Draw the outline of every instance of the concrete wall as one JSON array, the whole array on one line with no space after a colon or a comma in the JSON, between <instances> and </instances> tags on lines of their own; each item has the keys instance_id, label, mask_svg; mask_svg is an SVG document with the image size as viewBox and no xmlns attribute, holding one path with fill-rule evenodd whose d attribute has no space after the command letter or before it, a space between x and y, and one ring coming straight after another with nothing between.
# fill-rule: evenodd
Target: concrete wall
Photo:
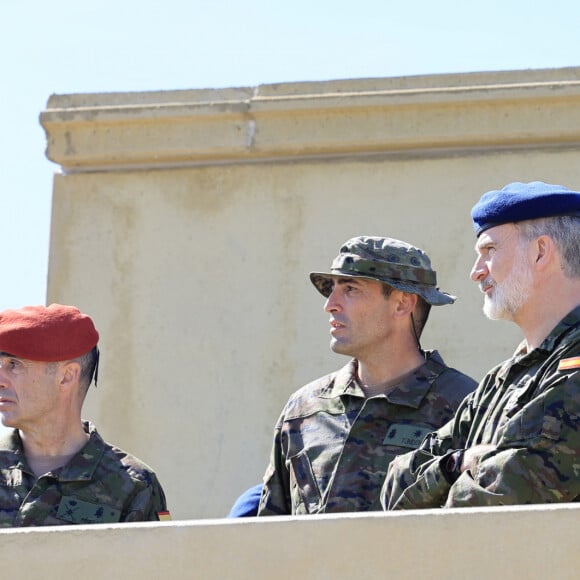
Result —
<instances>
[{"instance_id":1,"label":"concrete wall","mask_svg":"<svg viewBox=\"0 0 580 580\"><path fill-rule=\"evenodd\" d=\"M343 579L374 580L378 578L418 580L460 579L487 580L491 578L541 580L548 578L577 580L580 567L580 551L576 548L580 506L569 504L559 506L465 509L284 518L252 518L248 520L207 520L160 524L154 523L0 530L0 556L3 578L22 578L108 580L113 579L138 580L197 578L207 580L263 580L275 578L310 580Z\"/></svg>"},{"instance_id":2,"label":"concrete wall","mask_svg":"<svg viewBox=\"0 0 580 580\"><path fill-rule=\"evenodd\" d=\"M273 425L289 394L304 383L347 362L328 350L328 320L322 309L323 301L308 281L308 271L327 268L343 240L359 234L389 235L426 248L437 270L440 287L461 297L455 306L435 308L423 341L425 347L439 349L447 361L477 378L512 352L521 335L512 324L487 321L481 313L481 296L468 277L474 254L469 209L482 193L512 181L543 180L580 188L580 69L569 69L288 84L218 90L51 96L41 118L48 140L47 156L63 169L55 177L47 302L72 303L92 315L101 333L102 363L99 387L90 393L85 415L96 423L104 437L149 462L159 473L175 519L221 517L241 491L260 480L267 463Z\"/></svg>"}]
</instances>

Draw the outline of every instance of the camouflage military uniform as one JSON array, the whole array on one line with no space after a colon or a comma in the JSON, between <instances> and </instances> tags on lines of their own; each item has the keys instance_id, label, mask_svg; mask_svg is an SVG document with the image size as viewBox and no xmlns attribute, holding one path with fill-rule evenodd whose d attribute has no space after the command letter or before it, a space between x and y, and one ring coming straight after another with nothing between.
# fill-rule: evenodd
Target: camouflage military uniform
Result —
<instances>
[{"instance_id":1,"label":"camouflage military uniform","mask_svg":"<svg viewBox=\"0 0 580 580\"><path fill-rule=\"evenodd\" d=\"M446 366L437 352L431 352L423 365L385 395L366 398L356 379L357 362L353 360L340 370L308 384L292 396L282 413L275 430L275 437L270 464L264 478L264 489L258 515L301 514L380 510L379 494L389 462L397 455L417 447L425 435L450 419L464 396L475 388L476 382L459 372Z\"/></svg>"},{"instance_id":2,"label":"camouflage military uniform","mask_svg":"<svg viewBox=\"0 0 580 580\"><path fill-rule=\"evenodd\" d=\"M489 372L475 392L463 402L455 418L437 432L430 435L419 450L400 456L391 464L381 497L383 504L390 509L500 505L561 502L570 502L580 500L580 370L580 314L579 306L563 319L538 348L527 354L522 348L509 360ZM480 444L493 444L496 449L482 456L474 473L465 470L453 484L448 483L442 464L452 450L468 448Z\"/></svg>"},{"instance_id":3,"label":"camouflage military uniform","mask_svg":"<svg viewBox=\"0 0 580 580\"><path fill-rule=\"evenodd\" d=\"M85 429L90 435L88 442L66 465L37 479L26 463L18 430L13 430L0 438L0 527L83 524L158 520L158 513L167 511L164 493L155 475L150 468L135 458L105 443L92 425L85 423Z\"/></svg>"}]
</instances>

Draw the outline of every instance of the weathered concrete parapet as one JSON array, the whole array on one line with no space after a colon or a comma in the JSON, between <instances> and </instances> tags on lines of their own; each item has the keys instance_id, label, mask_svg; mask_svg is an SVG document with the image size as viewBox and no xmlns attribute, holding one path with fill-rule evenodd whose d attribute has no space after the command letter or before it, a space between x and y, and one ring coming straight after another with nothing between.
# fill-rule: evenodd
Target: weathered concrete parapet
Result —
<instances>
[{"instance_id":1,"label":"weathered concrete parapet","mask_svg":"<svg viewBox=\"0 0 580 580\"><path fill-rule=\"evenodd\" d=\"M576 548L580 505L567 505L482 509L432 510L384 514L380 513L290 518L255 518L243 520L214 520L151 524L101 525L58 528L32 528L0 532L0 556L3 578L18 577L52 579L86 578L90 580L131 579L143 580L200 578L206 580L265 580L279 577L304 580L374 580L380 578L418 580L453 578L487 580L491 578L536 580L577 578L580 567L580 551Z\"/></svg>"},{"instance_id":2,"label":"weathered concrete parapet","mask_svg":"<svg viewBox=\"0 0 580 580\"><path fill-rule=\"evenodd\" d=\"M346 359L329 351L328 315L307 274L327 267L344 241L358 234L385 235L411 242L430 253L441 288L459 297L455 305L433 309L422 339L423 348L439 350L447 363L477 378L511 354L522 337L516 325L489 321L481 314L482 295L469 278L475 240L469 211L482 193L514 181L544 180L580 189L580 67L549 70L298 83L232 89L52 96L40 118L47 133L48 155L63 170L54 179L47 301L74 304L93 317L102 338L99 388L89 392L83 415L95 423L103 437L149 463L158 473L175 520L225 516L238 494L261 480L268 462L274 424L288 396L302 385L345 364Z\"/></svg>"},{"instance_id":3,"label":"weathered concrete parapet","mask_svg":"<svg viewBox=\"0 0 580 580\"><path fill-rule=\"evenodd\" d=\"M378 153L407 154L426 154L522 148L576 146L580 141L580 68L553 70L462 74L390 79L373 79L269 85L247 88L140 93L128 102L126 94L56 95L51 97L40 121L48 133L48 157L68 172L138 167L169 167L193 164Z\"/></svg>"}]
</instances>

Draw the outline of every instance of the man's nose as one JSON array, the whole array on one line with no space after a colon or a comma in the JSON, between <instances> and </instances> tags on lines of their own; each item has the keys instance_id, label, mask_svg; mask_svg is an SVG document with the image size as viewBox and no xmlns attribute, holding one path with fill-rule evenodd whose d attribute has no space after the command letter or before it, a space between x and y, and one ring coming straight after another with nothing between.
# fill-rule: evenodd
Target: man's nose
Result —
<instances>
[{"instance_id":1,"label":"man's nose","mask_svg":"<svg viewBox=\"0 0 580 580\"><path fill-rule=\"evenodd\" d=\"M484 261L480 258L477 258L472 268L470 273L470 277L472 281L477 282L481 281L487 275L488 271Z\"/></svg>"},{"instance_id":2,"label":"man's nose","mask_svg":"<svg viewBox=\"0 0 580 580\"><path fill-rule=\"evenodd\" d=\"M339 301L338 303L336 288L333 288L326 301L324 305L324 311L329 312L335 311L340 308Z\"/></svg>"}]
</instances>

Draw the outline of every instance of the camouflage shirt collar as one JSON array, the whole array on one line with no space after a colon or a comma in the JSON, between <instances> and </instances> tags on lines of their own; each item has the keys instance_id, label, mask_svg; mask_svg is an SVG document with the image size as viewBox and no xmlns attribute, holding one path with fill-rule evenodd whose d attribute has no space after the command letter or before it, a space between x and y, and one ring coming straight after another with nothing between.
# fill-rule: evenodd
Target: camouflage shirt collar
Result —
<instances>
[{"instance_id":1,"label":"camouflage shirt collar","mask_svg":"<svg viewBox=\"0 0 580 580\"><path fill-rule=\"evenodd\" d=\"M96 430L93 424L89 422L83 422L84 429L89 435L89 439L83 447L66 465L61 468L55 470L51 473L61 481L84 481L91 480L94 473L105 450L105 443ZM10 452L13 457L13 463L9 468L17 468L28 473L33 473L28 464L24 455L22 443L19 433L17 429L13 429L0 437L0 449Z\"/></svg>"},{"instance_id":2,"label":"camouflage shirt collar","mask_svg":"<svg viewBox=\"0 0 580 580\"><path fill-rule=\"evenodd\" d=\"M98 433L94 425L88 421L83 423L85 432L89 434L89 439L82 449L64 466L53 473L61 482L68 481L88 481L92 479L93 475L99 464L101 458L105 451L105 443Z\"/></svg>"},{"instance_id":3,"label":"camouflage shirt collar","mask_svg":"<svg viewBox=\"0 0 580 580\"><path fill-rule=\"evenodd\" d=\"M438 351L425 351L426 362L411 374L407 375L400 384L394 385L386 396L391 403L416 408L420 406L422 400L430 389L433 382L445 369L445 364ZM358 362L354 359L336 373L334 381L329 386L327 390L320 394L321 397L330 399L345 395L349 395L364 398L365 394L356 379L358 367Z\"/></svg>"},{"instance_id":4,"label":"camouflage shirt collar","mask_svg":"<svg viewBox=\"0 0 580 580\"><path fill-rule=\"evenodd\" d=\"M426 360L424 364L415 370L412 374L407 376L402 382L392 387L386 396L387 400L395 404L415 408L419 408L424 398L431 388L434 381L446 368L442 358L436 350L435 351L425 351Z\"/></svg>"},{"instance_id":5,"label":"camouflage shirt collar","mask_svg":"<svg viewBox=\"0 0 580 580\"><path fill-rule=\"evenodd\" d=\"M580 326L580 306L575 308L563 318L542 343L539 348L548 352L552 352L556 348L563 338L567 335L569 331L576 329Z\"/></svg>"},{"instance_id":6,"label":"camouflage shirt collar","mask_svg":"<svg viewBox=\"0 0 580 580\"><path fill-rule=\"evenodd\" d=\"M18 468L24 471L31 471L27 465L23 452L22 442L17 429L13 429L6 432L0 436L0 450L4 452L8 452L9 456L12 456L10 461L14 463L6 466L10 468ZM6 457L6 463L8 463L8 457Z\"/></svg>"},{"instance_id":7,"label":"camouflage shirt collar","mask_svg":"<svg viewBox=\"0 0 580 580\"><path fill-rule=\"evenodd\" d=\"M518 364L522 367L529 367L544 359L557 349L560 344L564 341L569 341L569 333L580 332L580 306L575 308L562 319L538 347L528 353L525 340L520 343L511 358L501 363L500 368L497 374L497 380L504 382L514 364Z\"/></svg>"},{"instance_id":8,"label":"camouflage shirt collar","mask_svg":"<svg viewBox=\"0 0 580 580\"><path fill-rule=\"evenodd\" d=\"M529 362L530 365L534 363L538 355L542 357L554 351L563 339L567 336L569 332L580 327L580 306L575 308L562 319L537 348L527 353L525 340L519 344L512 358L509 362L516 359L520 364L525 364Z\"/></svg>"},{"instance_id":9,"label":"camouflage shirt collar","mask_svg":"<svg viewBox=\"0 0 580 580\"><path fill-rule=\"evenodd\" d=\"M364 398L365 394L357 382L356 378L358 367L358 360L353 359L334 374L334 380L329 383L328 387L323 390L319 396L322 398L332 399L344 395L349 395Z\"/></svg>"}]
</instances>

